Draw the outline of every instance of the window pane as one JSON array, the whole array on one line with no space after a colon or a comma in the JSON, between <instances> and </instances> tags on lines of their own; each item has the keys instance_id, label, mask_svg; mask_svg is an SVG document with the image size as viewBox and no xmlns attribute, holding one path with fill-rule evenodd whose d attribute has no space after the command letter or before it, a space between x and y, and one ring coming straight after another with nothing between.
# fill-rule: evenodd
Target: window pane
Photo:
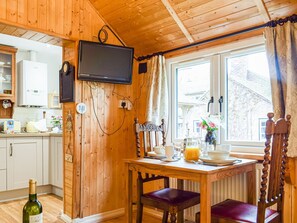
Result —
<instances>
[{"instance_id":1,"label":"window pane","mask_svg":"<svg viewBox=\"0 0 297 223\"><path fill-rule=\"evenodd\" d=\"M259 124L259 120L265 119L267 112L272 111L271 92L270 81L266 56L265 52L255 52L243 55L239 55L226 58L227 76L227 95L228 99L227 114L227 140L234 141L259 141L263 140L263 126Z\"/></svg>"},{"instance_id":2,"label":"window pane","mask_svg":"<svg viewBox=\"0 0 297 223\"><path fill-rule=\"evenodd\" d=\"M176 73L176 91L177 99L176 118L175 116L176 124L176 138L183 138L188 135L194 135L201 136L201 130L198 125L201 117L205 115L207 108L207 104L210 98L209 94L210 90L210 61L203 63L177 68Z\"/></svg>"}]
</instances>

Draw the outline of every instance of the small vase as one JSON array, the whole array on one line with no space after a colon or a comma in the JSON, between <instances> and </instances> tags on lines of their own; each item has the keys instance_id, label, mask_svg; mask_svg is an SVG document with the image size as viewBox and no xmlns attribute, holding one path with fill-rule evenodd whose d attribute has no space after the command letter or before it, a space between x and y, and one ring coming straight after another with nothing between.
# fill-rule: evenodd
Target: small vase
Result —
<instances>
[{"instance_id":1,"label":"small vase","mask_svg":"<svg viewBox=\"0 0 297 223\"><path fill-rule=\"evenodd\" d=\"M214 132L212 131L207 131L207 133L205 137L205 142L209 144L210 145L216 145L216 137Z\"/></svg>"},{"instance_id":2,"label":"small vase","mask_svg":"<svg viewBox=\"0 0 297 223\"><path fill-rule=\"evenodd\" d=\"M54 132L61 132L62 130L62 126L58 124L55 124L55 126L54 124L52 128Z\"/></svg>"}]
</instances>

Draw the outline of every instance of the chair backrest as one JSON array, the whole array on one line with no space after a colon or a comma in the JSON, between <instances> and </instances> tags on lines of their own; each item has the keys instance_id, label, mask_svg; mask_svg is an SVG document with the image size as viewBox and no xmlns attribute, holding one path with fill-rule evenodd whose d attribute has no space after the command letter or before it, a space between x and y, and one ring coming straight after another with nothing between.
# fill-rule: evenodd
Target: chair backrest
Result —
<instances>
[{"instance_id":1,"label":"chair backrest","mask_svg":"<svg viewBox=\"0 0 297 223\"><path fill-rule=\"evenodd\" d=\"M262 177L260 193L260 198L258 202L258 216L257 222L264 222L265 214L265 209L271 206L276 203L277 205L277 210L281 216L283 203L284 185L285 170L287 161L287 153L288 139L290 131L290 120L291 116L287 114L286 119L282 118L278 119L275 123L272 119L275 115L272 113L267 113L268 119L266 123L266 135L265 150L262 173Z\"/></svg>"},{"instance_id":2,"label":"chair backrest","mask_svg":"<svg viewBox=\"0 0 297 223\"><path fill-rule=\"evenodd\" d=\"M136 145L137 149L136 153L137 157L143 157L148 155L147 152L152 151L154 146L161 145L165 146L166 142L165 129L165 123L163 118L161 121L161 125L157 125L153 123L149 122L146 122L142 124L139 123L137 118L135 118L135 123Z\"/></svg>"}]
</instances>

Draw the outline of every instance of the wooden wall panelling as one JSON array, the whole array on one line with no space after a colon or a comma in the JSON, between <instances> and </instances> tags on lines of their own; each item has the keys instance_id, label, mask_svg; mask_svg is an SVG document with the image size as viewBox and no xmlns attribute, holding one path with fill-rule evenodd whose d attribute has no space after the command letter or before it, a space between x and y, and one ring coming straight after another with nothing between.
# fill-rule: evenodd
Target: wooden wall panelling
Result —
<instances>
[{"instance_id":1,"label":"wooden wall panelling","mask_svg":"<svg viewBox=\"0 0 297 223\"><path fill-rule=\"evenodd\" d=\"M65 34L64 29L64 21L65 17L64 14L66 10L70 10L70 8L64 8L64 2L61 2L61 0L54 0L56 1L51 0L51 2L55 2L55 11L56 9L55 17L55 21L54 32L58 33L62 33Z\"/></svg>"},{"instance_id":2,"label":"wooden wall panelling","mask_svg":"<svg viewBox=\"0 0 297 223\"><path fill-rule=\"evenodd\" d=\"M6 19L6 12L7 14L6 5L6 1L8 0L0 0L0 18L2 19Z\"/></svg>"},{"instance_id":3,"label":"wooden wall panelling","mask_svg":"<svg viewBox=\"0 0 297 223\"><path fill-rule=\"evenodd\" d=\"M72 25L72 19L75 19L74 11L73 9L72 0L64 0L64 19L62 25L63 23L63 32L66 36L70 36L72 33L73 32L71 28L72 28L71 23Z\"/></svg>"},{"instance_id":4,"label":"wooden wall panelling","mask_svg":"<svg viewBox=\"0 0 297 223\"><path fill-rule=\"evenodd\" d=\"M37 15L38 20L37 21L37 27L43 29L41 28L47 27L47 23L48 9L52 5L54 1L52 1L50 5L47 4L47 0L38 0L37 5L38 10Z\"/></svg>"},{"instance_id":5,"label":"wooden wall panelling","mask_svg":"<svg viewBox=\"0 0 297 223\"><path fill-rule=\"evenodd\" d=\"M9 4L7 6L7 18L12 21L15 22L17 21L17 13L16 15L17 7L17 0L10 0Z\"/></svg>"},{"instance_id":6,"label":"wooden wall panelling","mask_svg":"<svg viewBox=\"0 0 297 223\"><path fill-rule=\"evenodd\" d=\"M38 0L30 0L28 1L27 2L27 11L28 9L27 18L28 19L24 18L24 23L21 25L27 25L31 28L36 28L38 24ZM41 29L46 29L46 27L41 27ZM24 7L26 7L25 5Z\"/></svg>"},{"instance_id":7,"label":"wooden wall panelling","mask_svg":"<svg viewBox=\"0 0 297 223\"><path fill-rule=\"evenodd\" d=\"M68 34L70 38L71 37L78 39L79 39L80 35L80 6L79 4L80 0L71 0L72 6L72 16L71 21L70 32L65 33ZM69 30L68 28L67 31Z\"/></svg>"},{"instance_id":8,"label":"wooden wall panelling","mask_svg":"<svg viewBox=\"0 0 297 223\"><path fill-rule=\"evenodd\" d=\"M63 136L64 154L69 144L73 151L73 163L68 162L64 162L64 213L73 218L82 217L124 207L124 201L123 196L125 175L124 170L123 157L128 157L132 155L131 149L134 137L133 132L133 120L135 110L127 112L127 116L123 128L113 136L107 136L102 134L96 124L96 119L92 110L87 114L83 116L76 114L75 109L76 103L63 103L63 116L66 118L69 110L73 116L73 121L74 133L69 139L64 129ZM0 9L2 18L0 22L10 26L2 27L10 34L14 33L21 28L27 32L21 32L24 38L39 40L44 42L49 41L55 43L59 43L63 45L63 60L68 60L77 67L77 42L60 41L58 37L74 40L83 39L97 41L97 35L98 31L104 23L99 15L88 1L82 0L65 0L57 4L58 1L34 0L19 2L18 7L14 9L18 19L16 23L14 19L7 16L7 6L11 2L0 0L6 4L1 4ZM101 84L101 90L97 97L98 101L95 110L97 110L103 123L103 128L109 131L117 127L122 119L123 110L121 110L117 107L119 98L111 94L114 87L116 92L127 97L134 98L134 85L127 85L123 86L110 84ZM91 110L89 87L83 82L75 80L75 87L76 92L75 97L76 102L86 102ZM109 43L120 44L116 39L109 31ZM82 188L81 188L81 170L84 174ZM64 4L63 12L59 11L60 4ZM134 74L133 81L135 81L136 76L137 65L135 64L136 69ZM48 36L54 36L53 40ZM13 26L14 30L9 29ZM83 200L79 199L82 195ZM62 15L63 19L59 20ZM44 37L41 33L45 33Z\"/></svg>"},{"instance_id":9,"label":"wooden wall panelling","mask_svg":"<svg viewBox=\"0 0 297 223\"><path fill-rule=\"evenodd\" d=\"M84 22L80 24L79 15L85 12L84 6L89 4L89 2L84 0L74 1L65 0L65 2L40 0L20 1L16 9L15 4L10 5L11 1L1 1L0 7L2 22L9 25L14 25L17 27L36 30L37 31L28 32L22 37L40 40L44 38L39 32L50 33L55 36L61 36L69 38L78 39L80 34L85 39L92 39L92 37L88 36L90 32L84 30L90 30L91 24L100 19L96 12L90 10L86 13L94 15L92 21ZM76 138L71 140L71 146L74 147L74 163L65 163L64 169L65 173L65 179L64 183L65 187L64 202L64 212L71 217L78 217L80 209L80 154L81 142L79 137L81 136L80 122L76 123L76 116L74 116ZM64 59L71 60L76 66L77 50L77 46L73 46L64 48ZM65 118L68 110L75 111L75 103L68 103L63 106L63 114ZM15 29L10 31L10 26L6 26L4 31L7 33L15 32ZM7 14L18 14L18 21L17 21ZM67 10L67 17L64 17L69 20L65 23L63 15L65 10ZM67 139L65 136L64 147L68 145ZM56 38L51 41L54 43L60 42ZM61 7L61 4L67 6L67 8ZM76 98L79 100L79 90ZM64 28L66 29L66 33L64 32ZM13 10L8 10L9 7ZM83 36L84 33L88 33L87 34Z\"/></svg>"},{"instance_id":10,"label":"wooden wall panelling","mask_svg":"<svg viewBox=\"0 0 297 223\"><path fill-rule=\"evenodd\" d=\"M71 153L72 151L73 163L64 161L64 170L66 177L64 178L65 182L64 195L65 196L64 203L64 212L69 216L73 218L81 217L81 210L80 212L81 204L81 149L83 140L82 139L81 123L82 117L76 113L76 102L63 103L63 112L64 122L65 122L70 111L72 118L73 131L70 133L64 129L63 135L64 143L64 155L66 152L69 145ZM68 61L77 68L77 52L78 42L70 41L63 41L63 61ZM75 99L80 102L81 98L80 84L76 79L75 84ZM65 127L67 125L64 123Z\"/></svg>"},{"instance_id":11,"label":"wooden wall panelling","mask_svg":"<svg viewBox=\"0 0 297 223\"><path fill-rule=\"evenodd\" d=\"M17 16L17 22L20 23L27 23L28 10L27 9L27 0L20 0L18 1Z\"/></svg>"},{"instance_id":12,"label":"wooden wall panelling","mask_svg":"<svg viewBox=\"0 0 297 223\"><path fill-rule=\"evenodd\" d=\"M86 39L90 40L91 38L91 27L87 27L89 28L87 29L84 28L85 24L90 24L97 21L94 20L93 22L91 19L92 14L90 10L89 3L88 5L85 1L81 1L80 4L80 11L79 15L80 19L79 25L80 29L80 36L82 39Z\"/></svg>"},{"instance_id":13,"label":"wooden wall panelling","mask_svg":"<svg viewBox=\"0 0 297 223\"><path fill-rule=\"evenodd\" d=\"M56 10L58 10L58 8L56 8L56 0L47 0L46 17L46 23L48 31L52 32L56 32L56 28L55 26L57 25L56 20ZM63 15L63 13L61 16L62 19ZM60 5L62 5L61 3Z\"/></svg>"}]
</instances>

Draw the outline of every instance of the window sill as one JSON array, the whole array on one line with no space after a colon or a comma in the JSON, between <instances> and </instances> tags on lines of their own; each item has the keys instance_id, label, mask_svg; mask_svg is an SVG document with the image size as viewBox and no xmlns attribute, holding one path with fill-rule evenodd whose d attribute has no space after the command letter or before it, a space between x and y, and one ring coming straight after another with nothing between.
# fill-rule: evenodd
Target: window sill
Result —
<instances>
[{"instance_id":1,"label":"window sill","mask_svg":"<svg viewBox=\"0 0 297 223\"><path fill-rule=\"evenodd\" d=\"M241 158L252 159L260 161L263 161L264 158L262 154L255 153L251 153L237 152L231 152L230 154L231 156Z\"/></svg>"}]
</instances>

